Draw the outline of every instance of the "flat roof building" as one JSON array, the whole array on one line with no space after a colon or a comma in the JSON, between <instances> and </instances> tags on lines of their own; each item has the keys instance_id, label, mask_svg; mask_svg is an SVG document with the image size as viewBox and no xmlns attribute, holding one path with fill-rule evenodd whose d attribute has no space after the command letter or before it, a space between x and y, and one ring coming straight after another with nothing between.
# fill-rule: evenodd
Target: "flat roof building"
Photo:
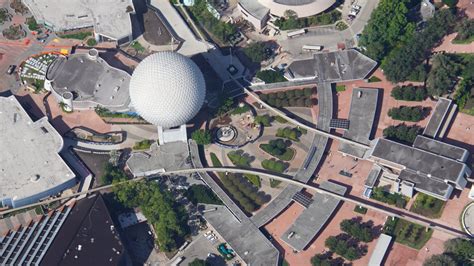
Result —
<instances>
[{"instance_id":1,"label":"flat roof building","mask_svg":"<svg viewBox=\"0 0 474 266\"><path fill-rule=\"evenodd\" d=\"M365 79L373 70L377 66L377 62L373 60L354 49L345 50L313 54L312 58L296 60L291 63L287 68L287 73L285 73L285 77L290 81L294 81L313 80L317 83L327 82L332 83L346 81Z\"/></svg>"},{"instance_id":2,"label":"flat roof building","mask_svg":"<svg viewBox=\"0 0 474 266\"><path fill-rule=\"evenodd\" d=\"M352 95L349 116L349 128L343 132L343 138L349 139L362 144L370 145L370 137L374 123L378 104L379 90L372 88L354 88L352 91ZM339 146L339 150L342 154L353 156L357 158L363 158L366 151L367 150L346 142L341 142Z\"/></svg>"},{"instance_id":3,"label":"flat roof building","mask_svg":"<svg viewBox=\"0 0 474 266\"><path fill-rule=\"evenodd\" d=\"M45 88L51 91L58 101L64 103L67 110L80 109L92 109L98 106L106 108L112 111L119 112L129 111L130 107L130 102L129 87L131 76L126 72L111 66L101 57L96 49L92 49L84 54L74 54L67 56L60 56L48 67L45 82Z\"/></svg>"},{"instance_id":4,"label":"flat roof building","mask_svg":"<svg viewBox=\"0 0 474 266\"><path fill-rule=\"evenodd\" d=\"M125 265L124 260L127 254L125 248L120 239L120 235L116 229L101 194L93 194L81 200L70 203L46 214L36 214L34 210L25 212L0 220L0 265Z\"/></svg>"},{"instance_id":5,"label":"flat roof building","mask_svg":"<svg viewBox=\"0 0 474 266\"><path fill-rule=\"evenodd\" d=\"M22 2L31 11L37 22L43 24L48 27L57 32L88 28L93 28L95 34L97 39L114 40L120 43L125 43L132 40L132 27L130 15L135 13L133 2L132 0L123 0L119 1L113 0L70 0L66 2L59 0L22 0Z\"/></svg>"},{"instance_id":6,"label":"flat roof building","mask_svg":"<svg viewBox=\"0 0 474 266\"><path fill-rule=\"evenodd\" d=\"M42 199L59 193L75 185L76 183L75 175L58 153L63 149L63 140L61 136L49 122L46 116L34 122L13 95L9 97L0 97L0 133L2 137L0 144L0 164L2 170L0 174L0 199L3 206L18 207L36 202Z\"/></svg>"},{"instance_id":7,"label":"flat roof building","mask_svg":"<svg viewBox=\"0 0 474 266\"><path fill-rule=\"evenodd\" d=\"M467 185L467 179L471 174L471 170L465 163L452 159L440 154L435 153L447 144L436 142L430 142L430 150L425 150L415 147L409 146L385 139L380 138L375 141L375 145L370 152L368 159L376 163L399 172L399 179L402 193L408 196L412 196L414 190L445 200L449 199L451 193L454 188L462 190Z\"/></svg>"},{"instance_id":8,"label":"flat roof building","mask_svg":"<svg viewBox=\"0 0 474 266\"><path fill-rule=\"evenodd\" d=\"M327 223L338 206L341 200L330 195L320 193L316 193L312 199L312 203L303 211L289 228L285 231L281 237L281 239L297 251L301 251L305 249L314 238ZM344 195L346 191L345 187L328 181L321 184L320 188L336 193L340 195Z\"/></svg>"}]
</instances>

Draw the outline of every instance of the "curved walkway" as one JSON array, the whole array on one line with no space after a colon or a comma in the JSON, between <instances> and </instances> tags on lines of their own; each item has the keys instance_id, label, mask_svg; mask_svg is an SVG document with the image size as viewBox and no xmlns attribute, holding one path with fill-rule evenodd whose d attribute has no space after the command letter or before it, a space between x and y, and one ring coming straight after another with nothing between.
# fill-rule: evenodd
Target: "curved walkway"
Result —
<instances>
[{"instance_id":1,"label":"curved walkway","mask_svg":"<svg viewBox=\"0 0 474 266\"><path fill-rule=\"evenodd\" d=\"M462 214L462 225L464 229L469 235L474 236L474 202L471 202L465 209Z\"/></svg>"},{"instance_id":2,"label":"curved walkway","mask_svg":"<svg viewBox=\"0 0 474 266\"><path fill-rule=\"evenodd\" d=\"M251 218L257 226L261 227L271 221L276 216L280 214L291 202L294 195L302 189L300 187L293 185L289 185L263 209L258 212ZM317 134L316 133L312 143L307 157L298 171L295 175L295 179L305 183L309 181L316 170L321 161L328 142L328 137ZM331 84L320 84L317 86L319 98L319 112L317 125L321 130L330 131L329 122L332 117L333 109L333 98Z\"/></svg>"}]
</instances>

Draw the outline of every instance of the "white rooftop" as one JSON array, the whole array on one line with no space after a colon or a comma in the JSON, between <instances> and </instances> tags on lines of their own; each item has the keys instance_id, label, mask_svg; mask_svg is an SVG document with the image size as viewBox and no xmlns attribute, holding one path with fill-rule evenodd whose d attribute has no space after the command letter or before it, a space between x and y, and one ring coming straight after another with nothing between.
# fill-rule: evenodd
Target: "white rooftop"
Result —
<instances>
[{"instance_id":1,"label":"white rooftop","mask_svg":"<svg viewBox=\"0 0 474 266\"><path fill-rule=\"evenodd\" d=\"M76 176L59 155L58 152L63 148L63 142L62 138L44 116L34 123L14 96L9 97L0 97L0 133L2 140L0 144L0 200L10 199L16 201L35 196L39 198L46 197L45 192L50 192L57 193L59 189L64 189L65 184L73 184Z\"/></svg>"},{"instance_id":2,"label":"white rooftop","mask_svg":"<svg viewBox=\"0 0 474 266\"><path fill-rule=\"evenodd\" d=\"M94 27L96 33L112 39L119 40L132 34L132 29L130 13L134 11L132 0L70 0L66 1L62 0L21 0L30 10L38 22L46 24L51 27L56 31L61 31L89 27Z\"/></svg>"}]
</instances>

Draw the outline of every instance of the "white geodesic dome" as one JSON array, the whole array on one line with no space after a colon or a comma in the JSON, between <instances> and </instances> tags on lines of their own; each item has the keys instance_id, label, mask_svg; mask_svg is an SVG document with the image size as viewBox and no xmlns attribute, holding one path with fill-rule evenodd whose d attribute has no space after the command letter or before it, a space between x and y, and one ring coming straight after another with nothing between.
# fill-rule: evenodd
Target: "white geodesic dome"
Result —
<instances>
[{"instance_id":1,"label":"white geodesic dome","mask_svg":"<svg viewBox=\"0 0 474 266\"><path fill-rule=\"evenodd\" d=\"M139 63L132 75L130 82L130 96L132 105L138 113L146 120L152 124L166 128L174 127L182 125L189 121L198 113L204 102L206 91L205 81L201 71L195 63L190 59L180 54L172 52L159 52L149 56Z\"/></svg>"}]
</instances>

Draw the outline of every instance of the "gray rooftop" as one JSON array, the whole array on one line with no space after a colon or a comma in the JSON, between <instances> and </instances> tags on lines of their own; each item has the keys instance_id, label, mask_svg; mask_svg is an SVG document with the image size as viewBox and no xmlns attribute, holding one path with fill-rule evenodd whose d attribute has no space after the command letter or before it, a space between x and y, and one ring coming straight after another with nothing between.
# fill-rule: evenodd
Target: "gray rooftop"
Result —
<instances>
[{"instance_id":1,"label":"gray rooftop","mask_svg":"<svg viewBox=\"0 0 474 266\"><path fill-rule=\"evenodd\" d=\"M444 98L439 98L434 111L433 112L429 121L423 132L423 134L429 137L436 138L441 128L445 118L451 105L452 101L448 99Z\"/></svg>"},{"instance_id":2,"label":"gray rooftop","mask_svg":"<svg viewBox=\"0 0 474 266\"><path fill-rule=\"evenodd\" d=\"M400 172L399 179L403 181L408 181L414 184L415 189L422 192L444 200L448 200L454 187L438 179L428 177L426 174L418 173L412 170L405 169Z\"/></svg>"},{"instance_id":3,"label":"gray rooftop","mask_svg":"<svg viewBox=\"0 0 474 266\"><path fill-rule=\"evenodd\" d=\"M274 2L285 5L295 6L302 5L310 4L311 3L319 1L317 0L274 0Z\"/></svg>"},{"instance_id":4,"label":"gray rooftop","mask_svg":"<svg viewBox=\"0 0 474 266\"><path fill-rule=\"evenodd\" d=\"M371 256L369 262L368 266L377 266L382 265L383 260L388 249L390 245L392 238L391 236L385 234L381 234L378 239L377 243Z\"/></svg>"},{"instance_id":5,"label":"gray rooftop","mask_svg":"<svg viewBox=\"0 0 474 266\"><path fill-rule=\"evenodd\" d=\"M0 142L0 160L2 170L0 174L0 199L6 199L10 198L15 201L31 197L45 197L60 191L57 190L66 189L75 184L75 175L72 171L58 154L63 147L63 139L55 129L48 121L45 116L34 123L14 96L9 97L0 97L0 134L3 138Z\"/></svg>"},{"instance_id":6,"label":"gray rooftop","mask_svg":"<svg viewBox=\"0 0 474 266\"><path fill-rule=\"evenodd\" d=\"M371 170L368 175L364 185L369 188L371 188L375 186L375 184L379 177L382 170L382 169L379 165L375 164L374 164Z\"/></svg>"},{"instance_id":7,"label":"gray rooftop","mask_svg":"<svg viewBox=\"0 0 474 266\"><path fill-rule=\"evenodd\" d=\"M56 31L65 31L75 29L90 27L94 27L95 31L99 34L115 40L118 40L132 35L132 28L130 14L127 10L131 8L133 13L134 8L132 0L70 0L66 3L62 0L21 0L29 9L39 23L44 23L51 27Z\"/></svg>"},{"instance_id":8,"label":"gray rooftop","mask_svg":"<svg viewBox=\"0 0 474 266\"><path fill-rule=\"evenodd\" d=\"M239 3L243 9L244 9L249 13L256 18L261 20L267 16L270 11L270 9L262 5L256 0L240 0Z\"/></svg>"},{"instance_id":9,"label":"gray rooftop","mask_svg":"<svg viewBox=\"0 0 474 266\"><path fill-rule=\"evenodd\" d=\"M413 146L420 149L439 155L455 160L459 161L464 162L468 159L469 153L466 149L449 144L433 139L426 137L422 135L418 135L415 140Z\"/></svg>"},{"instance_id":10,"label":"gray rooftop","mask_svg":"<svg viewBox=\"0 0 474 266\"><path fill-rule=\"evenodd\" d=\"M353 49L339 51L313 54L313 58L293 61L287 68L288 72L286 76L290 81L305 80L315 80L315 82L328 82L332 83L336 82L365 79L376 66L377 62Z\"/></svg>"},{"instance_id":11,"label":"gray rooftop","mask_svg":"<svg viewBox=\"0 0 474 266\"><path fill-rule=\"evenodd\" d=\"M74 102L74 107L85 109L99 105L115 111L128 111L130 102L129 89L130 75L124 71L110 66L105 60L99 57L93 59L87 54L75 54L65 57L60 57L53 62L48 69L46 77L52 82L53 89L59 96L66 92L71 92L75 95Z\"/></svg>"},{"instance_id":12,"label":"gray rooftop","mask_svg":"<svg viewBox=\"0 0 474 266\"><path fill-rule=\"evenodd\" d=\"M149 150L134 152L127 161L126 164L134 176L146 176L155 175L160 172L177 170L185 168L187 165L186 161L189 155L187 144L183 142L177 142L167 143L163 145L159 145L155 141L151 146Z\"/></svg>"},{"instance_id":13,"label":"gray rooftop","mask_svg":"<svg viewBox=\"0 0 474 266\"><path fill-rule=\"evenodd\" d=\"M350 107L349 118L350 124L349 129L344 132L343 137L364 144L370 144L370 140L369 140L373 125L376 113L378 100L379 91L378 89L364 88L357 88L352 91L351 105ZM366 150L342 141L339 147L339 151L356 157L362 158Z\"/></svg>"},{"instance_id":14,"label":"gray rooftop","mask_svg":"<svg viewBox=\"0 0 474 266\"><path fill-rule=\"evenodd\" d=\"M460 162L441 156L416 148L385 139L379 138L376 142L371 154L375 161L384 160L397 165L402 169L406 169L426 175L430 175L431 177L440 181L449 181L458 184L466 183L462 181L464 173L469 172L469 170L466 165Z\"/></svg>"},{"instance_id":15,"label":"gray rooftop","mask_svg":"<svg viewBox=\"0 0 474 266\"><path fill-rule=\"evenodd\" d=\"M241 223L235 217L225 206L210 205L206 205L206 209L216 208L216 210L203 213L204 217L225 240L230 246L248 265L257 266L277 266L279 261L279 252L257 227L248 219Z\"/></svg>"},{"instance_id":16,"label":"gray rooftop","mask_svg":"<svg viewBox=\"0 0 474 266\"><path fill-rule=\"evenodd\" d=\"M340 203L340 200L332 196L319 193L316 193L313 197L313 203L307 208L301 214L281 237L281 239L291 246L295 250L300 251L304 250L328 221L332 214ZM321 184L320 188L337 193L341 195L345 195L346 188L331 182L325 182Z\"/></svg>"}]
</instances>

